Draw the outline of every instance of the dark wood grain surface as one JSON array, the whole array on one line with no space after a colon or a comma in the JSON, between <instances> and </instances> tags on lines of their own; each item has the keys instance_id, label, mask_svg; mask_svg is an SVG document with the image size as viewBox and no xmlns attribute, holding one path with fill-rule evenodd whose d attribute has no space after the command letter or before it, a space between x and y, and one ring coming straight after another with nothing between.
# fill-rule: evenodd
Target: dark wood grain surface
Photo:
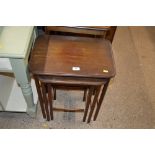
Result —
<instances>
[{"instance_id":1,"label":"dark wood grain surface","mask_svg":"<svg viewBox=\"0 0 155 155\"><path fill-rule=\"evenodd\" d=\"M113 77L115 74L115 70L113 58L112 54L112 50L111 43L108 41L104 39L99 39L82 37L60 36L56 36L42 35L37 38L34 49L32 52L31 58L29 64L30 71L34 74L50 75L63 76L89 77L105 78L109 77ZM72 68L75 67L80 67L80 71L73 71Z\"/></svg>"},{"instance_id":2,"label":"dark wood grain surface","mask_svg":"<svg viewBox=\"0 0 155 155\"><path fill-rule=\"evenodd\" d=\"M45 29L46 32L49 33L49 31L55 31L64 32L68 32L82 34L87 34L100 35L104 35L105 33L105 31L110 30L110 26L73 26L75 27L71 26L46 26Z\"/></svg>"},{"instance_id":3,"label":"dark wood grain surface","mask_svg":"<svg viewBox=\"0 0 155 155\"><path fill-rule=\"evenodd\" d=\"M73 35L73 34L77 36L81 36L94 37L94 36L96 37L105 38L111 42L112 43L115 33L117 27L115 26L45 26L45 30L46 34L58 34Z\"/></svg>"}]
</instances>

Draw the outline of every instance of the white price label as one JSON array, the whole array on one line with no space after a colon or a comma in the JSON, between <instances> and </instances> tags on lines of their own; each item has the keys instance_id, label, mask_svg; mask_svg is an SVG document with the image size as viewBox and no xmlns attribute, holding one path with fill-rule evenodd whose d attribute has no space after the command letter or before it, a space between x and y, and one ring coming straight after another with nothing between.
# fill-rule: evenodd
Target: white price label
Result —
<instances>
[{"instance_id":1,"label":"white price label","mask_svg":"<svg viewBox=\"0 0 155 155\"><path fill-rule=\"evenodd\" d=\"M80 67L72 67L72 70L75 71L79 71L80 69Z\"/></svg>"}]
</instances>

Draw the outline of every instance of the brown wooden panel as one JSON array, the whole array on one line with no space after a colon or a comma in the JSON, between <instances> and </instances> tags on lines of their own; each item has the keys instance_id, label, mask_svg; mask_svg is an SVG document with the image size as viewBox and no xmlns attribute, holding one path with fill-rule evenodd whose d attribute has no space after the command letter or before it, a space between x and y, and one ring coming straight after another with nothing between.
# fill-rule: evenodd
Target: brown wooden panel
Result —
<instances>
[{"instance_id":1,"label":"brown wooden panel","mask_svg":"<svg viewBox=\"0 0 155 155\"><path fill-rule=\"evenodd\" d=\"M37 74L47 75L64 76L88 77L93 77L102 78L113 77L115 74L115 69L113 59L112 50L110 42L104 39L87 38L83 37L60 36L54 36L42 35L37 38L35 45L29 64L30 69L32 73ZM80 71L74 71L73 72L72 67L80 67Z\"/></svg>"},{"instance_id":2,"label":"brown wooden panel","mask_svg":"<svg viewBox=\"0 0 155 155\"><path fill-rule=\"evenodd\" d=\"M45 28L45 32L48 34L50 34L51 31L58 32L74 33L77 34L81 35L84 34L99 36L101 36L111 41L112 42L113 40L116 28L116 26L73 26L75 27L69 26L46 26Z\"/></svg>"}]
</instances>

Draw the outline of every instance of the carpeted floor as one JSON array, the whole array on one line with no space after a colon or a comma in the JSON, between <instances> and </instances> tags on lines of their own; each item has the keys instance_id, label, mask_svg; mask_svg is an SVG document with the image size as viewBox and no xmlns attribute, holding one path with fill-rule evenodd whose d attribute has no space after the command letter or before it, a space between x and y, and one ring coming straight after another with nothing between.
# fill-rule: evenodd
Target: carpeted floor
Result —
<instances>
[{"instance_id":1,"label":"carpeted floor","mask_svg":"<svg viewBox=\"0 0 155 155\"><path fill-rule=\"evenodd\" d=\"M30 118L27 114L23 113L18 113L0 112L0 128L66 128L82 128L86 129L90 128L155 128L155 77L154 79L155 73L155 27L118 27L114 40L113 45L114 54L116 66L117 74L115 78L111 82L106 95L105 99L98 117L97 121L93 122L93 121L89 124L83 123L82 120L83 113L72 113L54 112L54 121L47 122L43 120L39 104L38 106L38 110L36 118ZM74 107L78 105L83 107L82 96L83 92L78 92L74 91L70 92L62 91L58 91L56 104L63 104L66 106Z\"/></svg>"}]
</instances>

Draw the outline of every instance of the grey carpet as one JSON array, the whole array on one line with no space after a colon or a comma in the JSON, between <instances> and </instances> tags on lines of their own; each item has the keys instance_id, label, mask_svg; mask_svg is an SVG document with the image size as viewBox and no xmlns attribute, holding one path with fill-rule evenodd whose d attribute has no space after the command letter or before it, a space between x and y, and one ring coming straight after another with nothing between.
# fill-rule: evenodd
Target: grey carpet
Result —
<instances>
[{"instance_id":1,"label":"grey carpet","mask_svg":"<svg viewBox=\"0 0 155 155\"><path fill-rule=\"evenodd\" d=\"M89 124L82 122L83 113L72 113L54 112L54 121L46 122L42 117L42 116L39 104L36 118L30 118L27 114L23 113L18 113L0 112L0 128L49 128L53 129L62 128L82 128L86 129L91 128L155 128L155 77L155 68L154 70L155 62L155 27L118 27L114 40L113 45L114 54L116 66L117 74L115 78L111 80L105 99L98 117L97 121L93 122L93 121ZM75 91L68 92L64 91L58 91L57 96L57 101L54 103L60 106L68 106L72 108L79 106L83 106L82 97L83 93Z\"/></svg>"}]
</instances>

